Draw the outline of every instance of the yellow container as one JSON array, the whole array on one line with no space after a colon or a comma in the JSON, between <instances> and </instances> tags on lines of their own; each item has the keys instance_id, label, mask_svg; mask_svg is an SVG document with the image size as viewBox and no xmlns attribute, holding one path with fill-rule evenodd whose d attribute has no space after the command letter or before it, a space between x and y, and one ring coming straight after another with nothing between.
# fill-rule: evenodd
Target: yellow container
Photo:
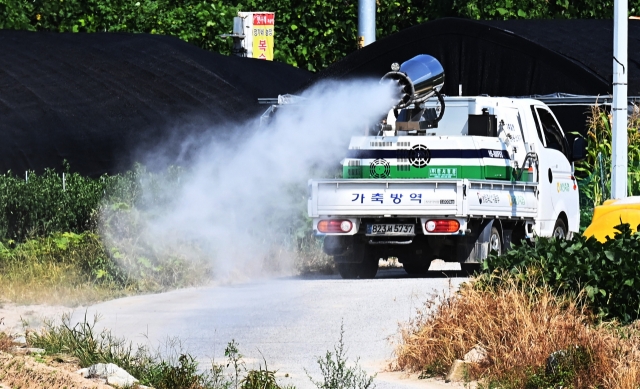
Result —
<instances>
[{"instance_id":1,"label":"yellow container","mask_svg":"<svg viewBox=\"0 0 640 389\"><path fill-rule=\"evenodd\" d=\"M595 207L592 222L582 235L588 237L594 236L599 242L606 242L606 236L613 238L617 231L613 228L621 223L629 223L632 231L637 231L640 220L640 195L617 200L606 200L602 206Z\"/></svg>"}]
</instances>

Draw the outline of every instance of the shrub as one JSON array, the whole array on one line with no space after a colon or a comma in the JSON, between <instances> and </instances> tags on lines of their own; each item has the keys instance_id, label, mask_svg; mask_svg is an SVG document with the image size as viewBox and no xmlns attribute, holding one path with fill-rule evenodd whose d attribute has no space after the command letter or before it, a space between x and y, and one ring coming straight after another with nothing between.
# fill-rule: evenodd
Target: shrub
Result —
<instances>
[{"instance_id":1,"label":"shrub","mask_svg":"<svg viewBox=\"0 0 640 389\"><path fill-rule=\"evenodd\" d=\"M43 174L39 175L29 171L27 178L14 176L11 172L0 175L0 238L22 241L31 236L45 236L53 232L60 232L64 231L77 233L95 229L96 223L95 212L105 190L105 180L96 180L84 177L76 173L70 173L67 166L64 188L62 176L51 169L46 169Z\"/></svg>"},{"instance_id":2,"label":"shrub","mask_svg":"<svg viewBox=\"0 0 640 389\"><path fill-rule=\"evenodd\" d=\"M528 277L521 279L511 273L494 273L491 284L474 282L463 285L459 292L443 296L438 296L428 302L417 317L401 328L401 341L396 349L395 369L423 372L427 375L444 375L455 359L462 359L465 354L478 345L486 350L486 358L479 363L470 366L470 376L481 378L479 387L513 389L563 387L576 388L637 388L640 383L640 355L637 350L640 343L640 335L637 329L613 323L595 325L589 312L582 303L583 294L573 296L558 294L553 286L546 284L540 272L529 273ZM547 359L553 352L557 361L551 369L547 369Z\"/></svg>"},{"instance_id":3,"label":"shrub","mask_svg":"<svg viewBox=\"0 0 640 389\"><path fill-rule=\"evenodd\" d=\"M577 295L584 289L586 302L604 319L617 319L625 323L638 319L640 315L640 270L640 234L633 234L628 224L623 224L616 227L617 232L614 238L608 237L606 243L601 243L594 238L576 237L572 241L538 238L534 247L525 244L511 250L501 256L491 255L483 264L483 269L489 273L504 270L509 271L520 279L529 277L527 269L537 269L541 275L537 280L551 286L563 294ZM482 280L490 283L493 279L485 276Z\"/></svg>"}]
</instances>

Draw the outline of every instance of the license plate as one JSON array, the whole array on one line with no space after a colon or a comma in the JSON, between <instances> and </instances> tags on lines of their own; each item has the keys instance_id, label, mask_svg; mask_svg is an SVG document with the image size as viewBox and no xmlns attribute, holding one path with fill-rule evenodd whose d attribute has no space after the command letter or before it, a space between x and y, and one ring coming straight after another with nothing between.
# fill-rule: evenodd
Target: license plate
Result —
<instances>
[{"instance_id":1,"label":"license plate","mask_svg":"<svg viewBox=\"0 0 640 389\"><path fill-rule=\"evenodd\" d=\"M367 235L414 235L414 224L368 224L366 228Z\"/></svg>"}]
</instances>

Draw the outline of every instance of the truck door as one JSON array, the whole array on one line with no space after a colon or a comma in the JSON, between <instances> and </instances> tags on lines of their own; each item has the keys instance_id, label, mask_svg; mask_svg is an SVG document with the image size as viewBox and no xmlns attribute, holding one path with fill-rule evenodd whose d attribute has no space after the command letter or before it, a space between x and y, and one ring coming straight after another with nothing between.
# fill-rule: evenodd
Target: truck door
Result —
<instances>
[{"instance_id":1,"label":"truck door","mask_svg":"<svg viewBox=\"0 0 640 389\"><path fill-rule=\"evenodd\" d=\"M505 145L511 159L511 168L522 168L527 151L525 147L524 136L518 109L516 108L511 108L501 107L497 110L498 132L498 136L502 142Z\"/></svg>"},{"instance_id":2,"label":"truck door","mask_svg":"<svg viewBox=\"0 0 640 389\"><path fill-rule=\"evenodd\" d=\"M552 113L545 106L531 106L531 108L538 134L542 136L544 145L543 150L538 150L539 162L539 179L540 201L553 205L549 207L544 207L541 216L542 225L541 232L543 236L551 236L554 232L554 227L559 216L563 211L567 217L569 225L565 226L570 231L577 231L578 227L574 210L579 202L576 183L573 174L572 166L569 161L570 153L568 142L560 126Z\"/></svg>"}]
</instances>

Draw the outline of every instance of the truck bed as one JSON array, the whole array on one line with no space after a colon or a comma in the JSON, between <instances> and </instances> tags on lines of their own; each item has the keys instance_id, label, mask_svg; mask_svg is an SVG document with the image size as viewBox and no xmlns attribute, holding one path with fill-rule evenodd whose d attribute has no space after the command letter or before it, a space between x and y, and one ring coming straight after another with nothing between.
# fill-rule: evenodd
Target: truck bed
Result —
<instances>
[{"instance_id":1,"label":"truck bed","mask_svg":"<svg viewBox=\"0 0 640 389\"><path fill-rule=\"evenodd\" d=\"M373 179L325 179L309 181L308 211L311 217L347 216L358 217L370 217L443 216L532 219L536 217L538 210L537 183L525 182L508 182L495 180L445 179L393 179L389 180Z\"/></svg>"}]
</instances>

